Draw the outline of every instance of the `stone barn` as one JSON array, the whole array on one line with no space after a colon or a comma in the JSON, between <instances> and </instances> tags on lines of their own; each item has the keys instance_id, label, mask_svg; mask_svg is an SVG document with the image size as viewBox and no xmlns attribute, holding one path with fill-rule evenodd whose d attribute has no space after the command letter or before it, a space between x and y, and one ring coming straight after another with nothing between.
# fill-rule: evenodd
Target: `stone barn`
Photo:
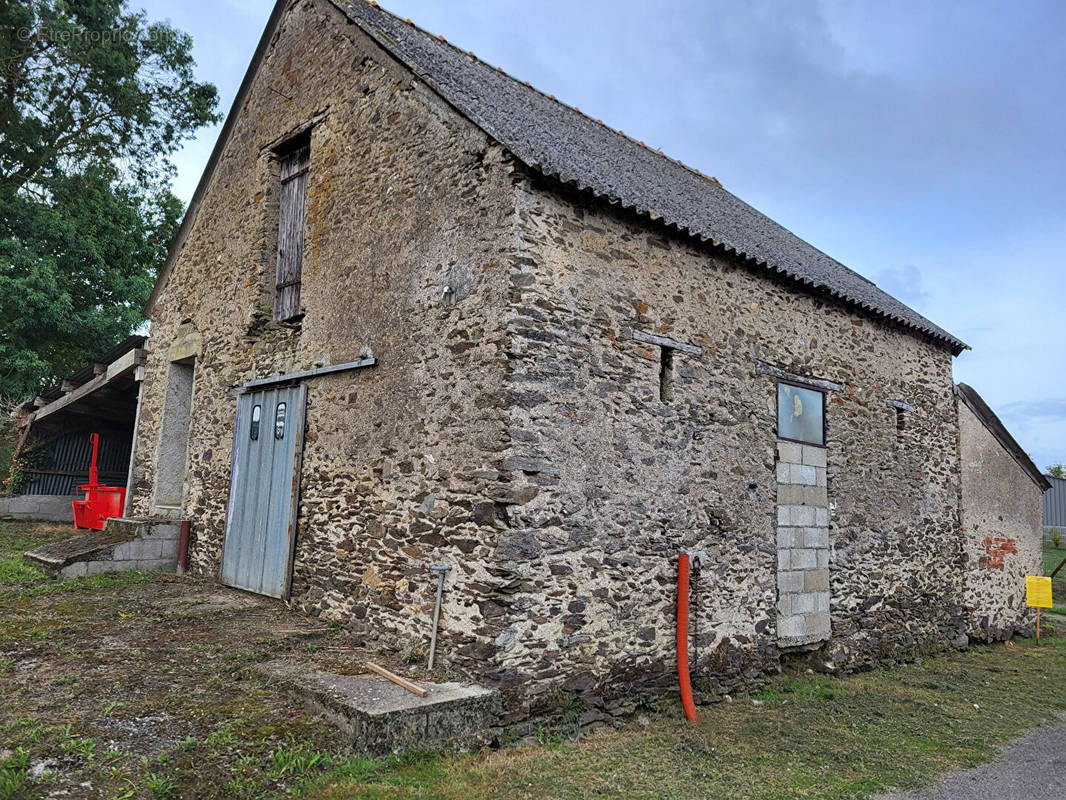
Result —
<instances>
[{"instance_id":1,"label":"stone barn","mask_svg":"<svg viewBox=\"0 0 1066 800\"><path fill-rule=\"evenodd\" d=\"M961 463L961 521L968 563L967 602L971 612L969 636L984 640L1007 638L1016 630L1027 630L1032 620L1032 611L1026 604L1024 585L1025 575L1043 575L1042 497L1051 484L976 391L967 385L958 384Z\"/></svg>"},{"instance_id":2,"label":"stone barn","mask_svg":"<svg viewBox=\"0 0 1066 800\"><path fill-rule=\"evenodd\" d=\"M609 712L630 707L636 697L675 686L674 627L679 553L699 556L692 588L694 675L703 692L746 686L794 652L852 667L965 639L975 614L994 615L1002 594L967 581L970 553L960 523L959 417L951 361L967 345L730 194L720 184L367 2L281 0L272 15L154 291L132 486L134 516L192 521L191 569L339 622L369 648L417 656L429 639L436 578L426 565L449 564L437 655L445 673L502 689L517 716L564 692Z\"/></svg>"}]
</instances>

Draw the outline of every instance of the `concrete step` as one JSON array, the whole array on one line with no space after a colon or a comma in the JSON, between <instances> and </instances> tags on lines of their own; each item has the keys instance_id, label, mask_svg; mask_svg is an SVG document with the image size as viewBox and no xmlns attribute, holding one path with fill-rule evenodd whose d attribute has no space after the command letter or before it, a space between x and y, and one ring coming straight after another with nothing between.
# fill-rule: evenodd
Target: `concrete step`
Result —
<instances>
[{"instance_id":1,"label":"concrete step","mask_svg":"<svg viewBox=\"0 0 1066 800\"><path fill-rule=\"evenodd\" d=\"M416 748L439 749L450 748L467 749L488 744L494 735L501 709L501 700L498 691L465 684L417 682L428 693L424 699L376 674L346 675L318 671L306 663L293 659L279 659L257 665L261 674L293 690L343 732L358 750L374 757Z\"/></svg>"},{"instance_id":2,"label":"concrete step","mask_svg":"<svg viewBox=\"0 0 1066 800\"><path fill-rule=\"evenodd\" d=\"M114 518L108 520L104 531L83 533L65 540L53 542L25 553L24 560L44 568L60 579L123 571L174 571L177 563L179 527L177 523L149 522Z\"/></svg>"}]
</instances>

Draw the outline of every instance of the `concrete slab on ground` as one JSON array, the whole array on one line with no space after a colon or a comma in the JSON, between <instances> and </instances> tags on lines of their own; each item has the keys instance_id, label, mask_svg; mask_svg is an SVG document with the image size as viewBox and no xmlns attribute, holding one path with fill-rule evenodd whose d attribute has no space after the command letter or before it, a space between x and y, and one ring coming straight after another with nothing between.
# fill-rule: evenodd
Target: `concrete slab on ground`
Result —
<instances>
[{"instance_id":1,"label":"concrete slab on ground","mask_svg":"<svg viewBox=\"0 0 1066 800\"><path fill-rule=\"evenodd\" d=\"M500 695L497 691L465 684L416 682L428 691L424 699L375 674L344 675L313 670L307 663L292 659L279 659L258 665L260 673L291 688L343 731L357 749L374 756L416 748L453 748L466 749L486 744L493 738L501 707Z\"/></svg>"}]
</instances>

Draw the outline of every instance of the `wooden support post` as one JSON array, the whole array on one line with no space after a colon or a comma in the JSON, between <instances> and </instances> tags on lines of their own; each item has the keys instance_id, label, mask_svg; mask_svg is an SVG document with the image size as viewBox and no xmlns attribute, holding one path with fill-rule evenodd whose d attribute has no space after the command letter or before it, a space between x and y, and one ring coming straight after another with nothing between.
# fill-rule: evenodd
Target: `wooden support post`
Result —
<instances>
[{"instance_id":1,"label":"wooden support post","mask_svg":"<svg viewBox=\"0 0 1066 800\"><path fill-rule=\"evenodd\" d=\"M1057 573L1061 570L1066 563L1066 558L1064 558L1053 571L1052 571L1048 577L1054 578Z\"/></svg>"}]
</instances>

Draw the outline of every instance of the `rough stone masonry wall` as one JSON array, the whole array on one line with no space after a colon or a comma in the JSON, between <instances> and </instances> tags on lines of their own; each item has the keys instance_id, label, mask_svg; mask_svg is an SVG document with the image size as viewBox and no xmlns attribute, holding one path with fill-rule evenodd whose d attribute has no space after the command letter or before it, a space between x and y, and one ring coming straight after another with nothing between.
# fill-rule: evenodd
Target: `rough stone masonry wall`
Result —
<instances>
[{"instance_id":1,"label":"rough stone masonry wall","mask_svg":"<svg viewBox=\"0 0 1066 800\"><path fill-rule=\"evenodd\" d=\"M758 360L795 374L838 382L844 390L830 394L826 408L831 638L824 657L853 666L896 655L901 649L954 640L963 630L957 427L949 352L932 343L736 264L658 226L530 176L517 201L521 248L512 271L510 364L513 404L509 412L511 442L502 462L514 499L497 553L510 590L499 598L501 668L495 679L536 706L558 688L580 694L588 706L611 712L632 706L632 695L676 686L673 637L678 552L698 551L703 569L693 582L694 680L701 690L729 691L777 668L782 650L778 643L777 528L778 501L775 381L756 370ZM661 351L633 332L664 336L700 351L674 351L672 400L660 400ZM915 407L905 434L898 431L892 399Z\"/></svg>"},{"instance_id":2,"label":"rough stone masonry wall","mask_svg":"<svg viewBox=\"0 0 1066 800\"><path fill-rule=\"evenodd\" d=\"M962 504L962 518L967 562L965 599L968 615L969 635L982 640L1007 639L1016 631L1028 631L1035 618L1026 604L1025 575L1043 575L1041 490L970 409L959 401Z\"/></svg>"},{"instance_id":3,"label":"rough stone masonry wall","mask_svg":"<svg viewBox=\"0 0 1066 800\"><path fill-rule=\"evenodd\" d=\"M477 668L491 658L496 631L484 631L480 599L492 578L486 568L495 546L497 460L503 428L506 363L503 342L513 204L510 168L501 150L440 102L323 0L294 2L259 72L181 255L153 313L137 452L134 514L158 515L151 498L169 352L196 355L191 434L181 516L193 520L192 569L204 575L218 575L225 527L237 389L250 379L357 360L365 346L373 350L378 366L310 380L292 601L305 610L343 621L366 642L403 651L427 642L436 581L423 563L451 563L438 661ZM270 149L317 118L312 130L301 324L270 322L276 252L278 174Z\"/></svg>"}]
</instances>

